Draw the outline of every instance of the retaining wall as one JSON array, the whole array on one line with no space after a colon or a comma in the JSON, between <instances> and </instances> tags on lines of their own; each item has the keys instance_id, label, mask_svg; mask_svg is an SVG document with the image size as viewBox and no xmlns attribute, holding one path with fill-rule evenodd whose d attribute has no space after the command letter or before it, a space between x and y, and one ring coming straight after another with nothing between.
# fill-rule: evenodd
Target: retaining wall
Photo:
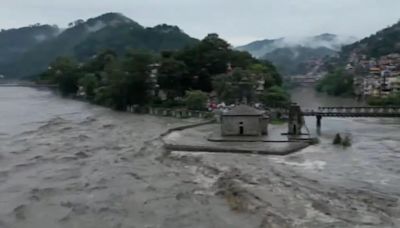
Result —
<instances>
[{"instance_id":1,"label":"retaining wall","mask_svg":"<svg viewBox=\"0 0 400 228\"><path fill-rule=\"evenodd\" d=\"M182 109L157 108L149 107L145 108L132 106L127 107L127 112L137 113L141 113L159 116L163 116L179 118L213 118L215 113L203 111L197 111Z\"/></svg>"}]
</instances>

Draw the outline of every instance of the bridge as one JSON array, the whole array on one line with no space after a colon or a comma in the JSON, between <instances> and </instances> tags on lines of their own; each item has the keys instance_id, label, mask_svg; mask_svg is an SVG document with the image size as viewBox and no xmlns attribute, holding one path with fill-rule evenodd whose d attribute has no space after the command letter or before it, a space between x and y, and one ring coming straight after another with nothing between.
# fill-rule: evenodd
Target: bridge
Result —
<instances>
[{"instance_id":1,"label":"bridge","mask_svg":"<svg viewBox=\"0 0 400 228\"><path fill-rule=\"evenodd\" d=\"M311 116L332 117L346 117L350 118L361 117L370 117L389 118L400 117L400 106L388 106L384 107L320 107L316 110L303 110L303 116Z\"/></svg>"},{"instance_id":2,"label":"bridge","mask_svg":"<svg viewBox=\"0 0 400 228\"><path fill-rule=\"evenodd\" d=\"M330 117L353 118L400 118L400 106L387 106L385 107L320 107L316 110L306 110L302 111L302 116L315 116L317 119L317 128L321 128L321 121L323 117Z\"/></svg>"}]
</instances>

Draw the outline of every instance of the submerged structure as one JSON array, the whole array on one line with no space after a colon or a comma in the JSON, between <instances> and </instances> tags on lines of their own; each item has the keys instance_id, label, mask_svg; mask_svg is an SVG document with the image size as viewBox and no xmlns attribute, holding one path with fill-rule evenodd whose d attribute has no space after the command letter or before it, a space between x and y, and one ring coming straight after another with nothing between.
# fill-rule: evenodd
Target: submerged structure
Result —
<instances>
[{"instance_id":1,"label":"submerged structure","mask_svg":"<svg viewBox=\"0 0 400 228\"><path fill-rule=\"evenodd\" d=\"M241 105L237 106L231 110L221 115L221 136L260 136L268 134L268 130L269 116L267 112L256 109L251 107L247 105Z\"/></svg>"},{"instance_id":2,"label":"submerged structure","mask_svg":"<svg viewBox=\"0 0 400 228\"><path fill-rule=\"evenodd\" d=\"M302 133L301 131L304 125L304 119L302 111L300 106L294 103L289 107L289 115L288 130L288 134L296 136L297 135L301 135Z\"/></svg>"}]
</instances>

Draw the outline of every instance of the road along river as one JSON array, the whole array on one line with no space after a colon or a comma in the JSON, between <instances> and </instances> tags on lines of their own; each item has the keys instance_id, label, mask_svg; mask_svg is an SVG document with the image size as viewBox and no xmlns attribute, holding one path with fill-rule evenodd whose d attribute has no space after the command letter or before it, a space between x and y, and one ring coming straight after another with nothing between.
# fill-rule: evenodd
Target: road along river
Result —
<instances>
[{"instance_id":1,"label":"road along river","mask_svg":"<svg viewBox=\"0 0 400 228\"><path fill-rule=\"evenodd\" d=\"M50 91L27 88L9 87L0 89L0 227L25 227L52 228L57 227L114 228L142 228L213 227L217 228L302 227L400 227L400 142L399 121L375 119L324 119L320 145L309 147L298 153L286 157L230 154L168 152L164 150L159 136L169 128L184 125L197 120L182 120L116 112L81 102L59 98ZM332 136L338 132L352 135L353 147L346 149L331 145ZM315 125L314 119L308 119L310 128Z\"/></svg>"}]
</instances>

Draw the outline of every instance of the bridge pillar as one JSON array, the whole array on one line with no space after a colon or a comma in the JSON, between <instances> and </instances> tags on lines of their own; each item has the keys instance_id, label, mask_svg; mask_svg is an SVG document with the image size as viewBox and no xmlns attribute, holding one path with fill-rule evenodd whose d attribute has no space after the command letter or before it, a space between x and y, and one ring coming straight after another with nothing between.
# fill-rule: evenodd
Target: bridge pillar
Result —
<instances>
[{"instance_id":1,"label":"bridge pillar","mask_svg":"<svg viewBox=\"0 0 400 228\"><path fill-rule=\"evenodd\" d=\"M317 129L320 130L321 129L322 121L322 116L321 115L317 115L316 118L317 121L316 126L317 124Z\"/></svg>"},{"instance_id":2,"label":"bridge pillar","mask_svg":"<svg viewBox=\"0 0 400 228\"><path fill-rule=\"evenodd\" d=\"M288 134L291 135L296 136L301 135L301 131L304 124L304 120L301 109L299 105L292 103L289 109L289 117L288 130Z\"/></svg>"}]
</instances>

